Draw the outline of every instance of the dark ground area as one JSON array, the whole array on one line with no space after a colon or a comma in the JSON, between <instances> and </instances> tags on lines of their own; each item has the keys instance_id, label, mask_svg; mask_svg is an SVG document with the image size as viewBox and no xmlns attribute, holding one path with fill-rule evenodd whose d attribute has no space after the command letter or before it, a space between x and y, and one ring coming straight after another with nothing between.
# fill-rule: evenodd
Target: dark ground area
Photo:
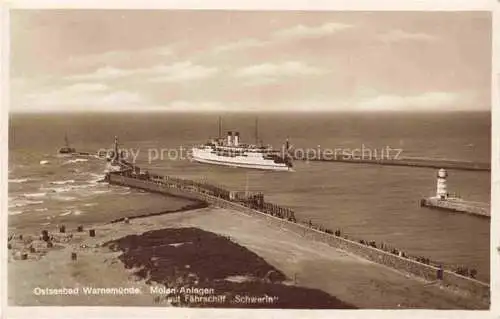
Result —
<instances>
[{"instance_id":1,"label":"dark ground area","mask_svg":"<svg viewBox=\"0 0 500 319\"><path fill-rule=\"evenodd\" d=\"M246 308L297 308L352 309L356 307L340 300L320 290L300 287L284 284L287 279L283 273L269 264L262 258L249 250L233 242L229 238L196 228L178 228L149 231L139 235L131 235L105 243L110 249L123 251L119 258L124 264L126 268L138 268L135 274L149 283L162 284L170 288L193 287L214 288L214 295L226 295L225 302L212 302L192 303L181 297L181 301L171 303L177 306L199 307ZM260 297L265 295L278 297L271 302L234 303L236 296Z\"/></svg>"}]
</instances>

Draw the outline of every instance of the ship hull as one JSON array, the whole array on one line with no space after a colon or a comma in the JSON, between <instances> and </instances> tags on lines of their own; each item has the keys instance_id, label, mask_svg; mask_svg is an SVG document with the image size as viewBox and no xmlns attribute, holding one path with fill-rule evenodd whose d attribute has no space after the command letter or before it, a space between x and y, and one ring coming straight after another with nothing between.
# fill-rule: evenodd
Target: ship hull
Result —
<instances>
[{"instance_id":1,"label":"ship hull","mask_svg":"<svg viewBox=\"0 0 500 319\"><path fill-rule=\"evenodd\" d=\"M251 162L236 158L231 158L227 159L219 156L207 156L204 154L199 154L199 152L193 151L191 160L200 163L224 166L243 168L264 170L279 171L293 171L292 168L283 163L274 163L273 161L259 160L253 161Z\"/></svg>"}]
</instances>

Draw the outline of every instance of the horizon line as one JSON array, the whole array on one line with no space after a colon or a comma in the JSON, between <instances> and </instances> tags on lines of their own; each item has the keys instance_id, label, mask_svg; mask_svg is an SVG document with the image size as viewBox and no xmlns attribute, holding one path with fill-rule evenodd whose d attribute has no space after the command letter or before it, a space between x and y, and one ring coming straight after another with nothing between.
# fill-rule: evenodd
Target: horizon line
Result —
<instances>
[{"instance_id":1,"label":"horizon line","mask_svg":"<svg viewBox=\"0 0 500 319\"><path fill-rule=\"evenodd\" d=\"M132 110L128 109L124 110L55 110L45 111L35 110L31 111L11 110L7 112L9 115L14 114L65 114L107 114L130 113L140 113L144 114L151 113L181 113L185 114L208 113L212 114L225 113L302 113L300 114L307 113L315 114L322 113L491 113L493 109L489 108L490 109L461 109L455 110L451 109L425 110L412 109L406 110Z\"/></svg>"}]
</instances>

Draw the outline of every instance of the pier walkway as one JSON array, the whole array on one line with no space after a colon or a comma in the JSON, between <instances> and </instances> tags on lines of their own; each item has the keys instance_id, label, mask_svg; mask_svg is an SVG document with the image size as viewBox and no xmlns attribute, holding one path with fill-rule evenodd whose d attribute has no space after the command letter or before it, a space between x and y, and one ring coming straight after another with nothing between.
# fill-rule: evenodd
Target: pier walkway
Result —
<instances>
[{"instance_id":1,"label":"pier walkway","mask_svg":"<svg viewBox=\"0 0 500 319\"><path fill-rule=\"evenodd\" d=\"M442 199L435 197L431 197L429 198L423 198L420 203L422 207L426 207L439 209L446 210L454 212L463 213L482 217L487 218L491 218L490 205L486 203L478 202L467 201L459 199Z\"/></svg>"}]
</instances>

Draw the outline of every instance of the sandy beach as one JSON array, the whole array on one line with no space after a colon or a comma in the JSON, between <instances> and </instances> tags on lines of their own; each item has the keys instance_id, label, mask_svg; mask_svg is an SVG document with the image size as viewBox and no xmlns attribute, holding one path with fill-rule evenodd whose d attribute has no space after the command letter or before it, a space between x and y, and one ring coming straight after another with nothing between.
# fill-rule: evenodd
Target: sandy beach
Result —
<instances>
[{"instance_id":1,"label":"sandy beach","mask_svg":"<svg viewBox=\"0 0 500 319\"><path fill-rule=\"evenodd\" d=\"M143 234L147 232L188 228L213 237L212 233L225 237L230 244L245 247L244 255L259 261L260 265L281 277L278 287L298 290L292 293L279 292L268 274L257 274L260 283L267 285L265 289L261 287L255 290L266 289L292 296L315 294L324 298L324 307L339 308L416 308L439 309L486 309L490 306L483 301L456 291L452 291L365 260L324 244L306 240L295 234L276 228L238 212L212 207L134 219L127 221L87 226L81 233L72 228L61 234L57 228L48 230L54 237L54 246L49 249L36 233L31 243L27 233L22 240L14 238L9 242L12 246L9 255L9 306L43 305L66 305L151 306L172 304L168 302L158 302L161 296L151 293L150 286L159 284L148 281L152 273L147 273L143 276L139 275L144 265L131 266L122 260L131 252L125 251L116 246L127 236ZM99 294L86 294L81 292L87 287L116 288L129 291L119 295L107 293ZM45 288L79 288L80 294L44 295ZM29 246L34 246L35 252L29 253L25 261L16 252ZM156 246L149 250L150 258L154 262ZM187 286L185 282L172 283L172 287ZM89 228L95 229L95 237L89 237ZM169 249L176 246L170 238ZM76 260L72 260L71 254L76 252ZM142 293L135 293L132 289L139 289ZM163 245L160 237L158 246Z\"/></svg>"}]
</instances>

